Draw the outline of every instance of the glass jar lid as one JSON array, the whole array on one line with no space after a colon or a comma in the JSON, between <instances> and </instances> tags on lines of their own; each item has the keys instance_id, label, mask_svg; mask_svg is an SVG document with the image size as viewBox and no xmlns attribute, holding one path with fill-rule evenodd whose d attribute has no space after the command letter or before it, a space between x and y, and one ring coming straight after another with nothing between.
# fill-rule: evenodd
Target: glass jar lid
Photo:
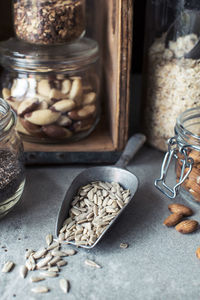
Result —
<instances>
[{"instance_id":1,"label":"glass jar lid","mask_svg":"<svg viewBox=\"0 0 200 300\"><path fill-rule=\"evenodd\" d=\"M78 39L72 42L66 44L49 46L48 47L41 45L33 45L22 41L15 38L12 38L6 41L0 42L0 64L7 69L11 69L19 71L38 72L63 72L75 70L86 67L88 65L95 62L99 57L99 50L98 43L92 39L84 38Z\"/></svg>"}]
</instances>

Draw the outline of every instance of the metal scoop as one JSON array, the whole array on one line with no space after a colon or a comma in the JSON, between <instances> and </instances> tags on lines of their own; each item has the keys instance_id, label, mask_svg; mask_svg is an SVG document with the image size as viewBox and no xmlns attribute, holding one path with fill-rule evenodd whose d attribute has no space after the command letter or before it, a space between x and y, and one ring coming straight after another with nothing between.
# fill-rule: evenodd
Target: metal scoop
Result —
<instances>
[{"instance_id":1,"label":"metal scoop","mask_svg":"<svg viewBox=\"0 0 200 300\"><path fill-rule=\"evenodd\" d=\"M121 209L119 213L111 222L108 226L106 230L99 236L95 243L90 246L81 245L81 247L89 249L93 248L102 238L106 232L120 215L129 203L134 196L137 190L138 186L138 180L136 176L130 172L125 169L125 168L129 162L142 146L147 138L141 134L136 134L130 138L118 162L113 166L92 167L87 169L82 172L74 179L65 196L60 209L57 220L56 229L56 234L58 237L60 229L63 227L63 222L68 216L71 202L76 195L80 187L84 186L94 181L98 181L117 182L125 189L129 189L131 194L129 202ZM75 245L75 242L71 241L70 240L69 244Z\"/></svg>"},{"instance_id":2,"label":"metal scoop","mask_svg":"<svg viewBox=\"0 0 200 300\"><path fill-rule=\"evenodd\" d=\"M199 39L200 38L200 10L193 10L185 9L180 15L172 24L169 28L166 35L165 40L165 46L168 47L170 41L176 41L178 37L187 35L193 33L197 35ZM195 59L199 59L200 57L200 39L198 40L198 41L194 47L188 52L184 54L185 59L186 58Z\"/></svg>"}]
</instances>

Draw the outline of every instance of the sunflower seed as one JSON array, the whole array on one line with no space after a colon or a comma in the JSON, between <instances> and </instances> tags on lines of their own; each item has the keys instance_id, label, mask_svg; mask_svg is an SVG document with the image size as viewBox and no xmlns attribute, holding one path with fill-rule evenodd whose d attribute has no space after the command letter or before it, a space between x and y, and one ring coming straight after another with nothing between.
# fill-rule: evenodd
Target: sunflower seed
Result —
<instances>
[{"instance_id":1,"label":"sunflower seed","mask_svg":"<svg viewBox=\"0 0 200 300\"><path fill-rule=\"evenodd\" d=\"M85 264L89 266L97 268L101 268L102 267L95 262L91 260L87 260L89 259L85 260Z\"/></svg>"},{"instance_id":2,"label":"sunflower seed","mask_svg":"<svg viewBox=\"0 0 200 300\"><path fill-rule=\"evenodd\" d=\"M31 291L35 293L45 293L49 292L49 288L44 286L37 286L39 287L32 288Z\"/></svg>"},{"instance_id":3,"label":"sunflower seed","mask_svg":"<svg viewBox=\"0 0 200 300\"><path fill-rule=\"evenodd\" d=\"M11 261L7 261L4 265L2 269L2 272L5 273L10 272L13 267L14 267L14 263Z\"/></svg>"},{"instance_id":4,"label":"sunflower seed","mask_svg":"<svg viewBox=\"0 0 200 300\"><path fill-rule=\"evenodd\" d=\"M48 270L48 272L59 272L59 268L56 266L52 267L51 266Z\"/></svg>"},{"instance_id":5,"label":"sunflower seed","mask_svg":"<svg viewBox=\"0 0 200 300\"><path fill-rule=\"evenodd\" d=\"M50 253L54 256L59 256L60 257L67 256L65 252L63 251L54 250Z\"/></svg>"},{"instance_id":6,"label":"sunflower seed","mask_svg":"<svg viewBox=\"0 0 200 300\"><path fill-rule=\"evenodd\" d=\"M23 266L20 267L20 271L19 272L21 277L24 278L26 277L28 271L27 267L23 265Z\"/></svg>"},{"instance_id":7,"label":"sunflower seed","mask_svg":"<svg viewBox=\"0 0 200 300\"><path fill-rule=\"evenodd\" d=\"M68 293L69 291L69 281L63 278L62 280L61 278L59 282L61 290L65 293Z\"/></svg>"},{"instance_id":8,"label":"sunflower seed","mask_svg":"<svg viewBox=\"0 0 200 300\"><path fill-rule=\"evenodd\" d=\"M54 243L50 245L47 249L48 251L52 250L57 247L59 246L59 242L54 242Z\"/></svg>"},{"instance_id":9,"label":"sunflower seed","mask_svg":"<svg viewBox=\"0 0 200 300\"><path fill-rule=\"evenodd\" d=\"M76 254L78 252L76 250L72 249L68 249L63 252L68 256L72 256Z\"/></svg>"},{"instance_id":10,"label":"sunflower seed","mask_svg":"<svg viewBox=\"0 0 200 300\"><path fill-rule=\"evenodd\" d=\"M26 262L25 264L29 271L33 271L34 270L36 266L34 258L33 258L31 254L30 256Z\"/></svg>"},{"instance_id":11,"label":"sunflower seed","mask_svg":"<svg viewBox=\"0 0 200 300\"><path fill-rule=\"evenodd\" d=\"M46 242L48 246L50 246L53 240L53 238L52 234L48 234L46 237Z\"/></svg>"},{"instance_id":12,"label":"sunflower seed","mask_svg":"<svg viewBox=\"0 0 200 300\"><path fill-rule=\"evenodd\" d=\"M47 253L47 249L43 248L44 249L41 249L35 252L32 256L34 259L39 259L40 258Z\"/></svg>"},{"instance_id":13,"label":"sunflower seed","mask_svg":"<svg viewBox=\"0 0 200 300\"><path fill-rule=\"evenodd\" d=\"M52 255L48 254L44 259L40 260L37 264L37 268L40 269L40 268L45 266L49 263L47 262L50 262L52 258Z\"/></svg>"},{"instance_id":14,"label":"sunflower seed","mask_svg":"<svg viewBox=\"0 0 200 300\"><path fill-rule=\"evenodd\" d=\"M37 282L45 280L45 277L41 276L33 276L30 278L31 282Z\"/></svg>"},{"instance_id":15,"label":"sunflower seed","mask_svg":"<svg viewBox=\"0 0 200 300\"><path fill-rule=\"evenodd\" d=\"M120 248L121 248L125 249L129 247L130 246L126 243L120 243Z\"/></svg>"},{"instance_id":16,"label":"sunflower seed","mask_svg":"<svg viewBox=\"0 0 200 300\"><path fill-rule=\"evenodd\" d=\"M50 266L54 266L52 265L58 264L56 263L60 261L60 257L58 256L55 257L51 260L50 260L48 264Z\"/></svg>"},{"instance_id":17,"label":"sunflower seed","mask_svg":"<svg viewBox=\"0 0 200 300\"><path fill-rule=\"evenodd\" d=\"M34 251L30 249L28 249L25 254L25 259L28 259L32 253L33 255L34 253Z\"/></svg>"},{"instance_id":18,"label":"sunflower seed","mask_svg":"<svg viewBox=\"0 0 200 300\"><path fill-rule=\"evenodd\" d=\"M44 277L57 277L58 275L58 273L56 272L52 272L46 271L48 272L41 272L40 275Z\"/></svg>"},{"instance_id":19,"label":"sunflower seed","mask_svg":"<svg viewBox=\"0 0 200 300\"><path fill-rule=\"evenodd\" d=\"M57 266L60 267L67 265L67 262L63 260L59 260L57 263Z\"/></svg>"}]
</instances>

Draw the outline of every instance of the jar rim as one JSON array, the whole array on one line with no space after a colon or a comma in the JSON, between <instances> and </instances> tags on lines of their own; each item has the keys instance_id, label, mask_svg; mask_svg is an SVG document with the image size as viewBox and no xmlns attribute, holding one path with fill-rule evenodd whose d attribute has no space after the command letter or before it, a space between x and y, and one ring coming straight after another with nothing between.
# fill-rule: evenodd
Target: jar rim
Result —
<instances>
[{"instance_id":1,"label":"jar rim","mask_svg":"<svg viewBox=\"0 0 200 300\"><path fill-rule=\"evenodd\" d=\"M10 105L2 98L0 98L0 140L4 138L10 131L16 123L16 116L15 112L11 109Z\"/></svg>"},{"instance_id":2,"label":"jar rim","mask_svg":"<svg viewBox=\"0 0 200 300\"><path fill-rule=\"evenodd\" d=\"M6 68L13 69L19 71L47 72L48 73L54 71L57 69L63 71L80 69L97 61L99 57L99 48L98 43L94 40L87 38L83 37L72 42L66 44L54 45L35 45L30 44L15 38L11 38L6 41L0 42L0 63Z\"/></svg>"},{"instance_id":3,"label":"jar rim","mask_svg":"<svg viewBox=\"0 0 200 300\"><path fill-rule=\"evenodd\" d=\"M188 141L191 144L200 145L200 106L197 107L188 109L183 112L177 117L176 121L175 130L175 134L179 137L180 137L183 142L187 144L188 144ZM193 120L193 121L198 118L199 120L199 134L195 133L191 130L186 127L189 124L189 126L195 125L195 122L193 125L192 121L190 124L190 121Z\"/></svg>"}]
</instances>

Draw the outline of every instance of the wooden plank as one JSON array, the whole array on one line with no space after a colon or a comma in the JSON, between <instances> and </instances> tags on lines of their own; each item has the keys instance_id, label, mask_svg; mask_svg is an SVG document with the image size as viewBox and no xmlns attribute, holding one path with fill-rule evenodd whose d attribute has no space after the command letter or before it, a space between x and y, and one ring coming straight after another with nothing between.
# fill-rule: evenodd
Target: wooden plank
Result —
<instances>
[{"instance_id":1,"label":"wooden plank","mask_svg":"<svg viewBox=\"0 0 200 300\"><path fill-rule=\"evenodd\" d=\"M26 152L81 152L79 151L86 152L98 152L115 151L116 149L113 144L112 139L110 135L108 130L100 125L99 125L97 129L88 137L80 141L72 143L66 144L40 144L24 142L24 147Z\"/></svg>"}]
</instances>

